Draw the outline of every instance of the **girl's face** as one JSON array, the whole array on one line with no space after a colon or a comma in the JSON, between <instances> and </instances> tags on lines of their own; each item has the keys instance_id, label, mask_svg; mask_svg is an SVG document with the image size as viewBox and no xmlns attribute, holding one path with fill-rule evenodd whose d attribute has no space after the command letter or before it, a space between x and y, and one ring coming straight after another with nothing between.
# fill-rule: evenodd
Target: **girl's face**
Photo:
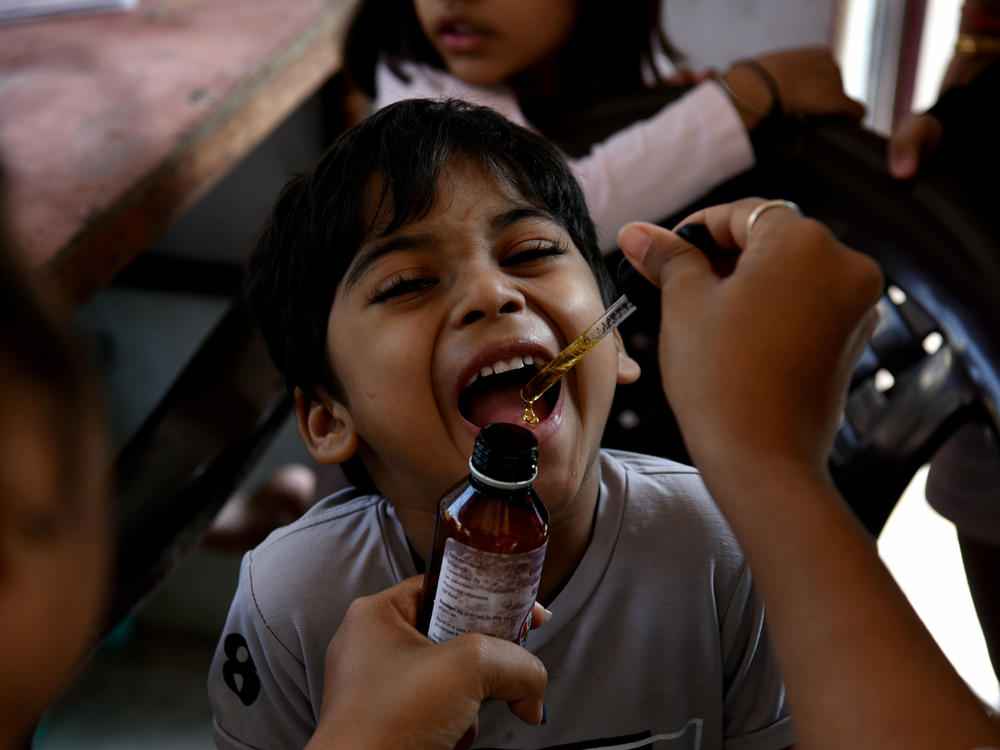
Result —
<instances>
[{"instance_id":1,"label":"girl's face","mask_svg":"<svg viewBox=\"0 0 1000 750\"><path fill-rule=\"evenodd\" d=\"M578 16L578 0L414 0L414 7L422 29L453 75L468 83L486 85L502 83L521 76L544 81L554 72L556 60L573 32Z\"/></svg>"}]
</instances>

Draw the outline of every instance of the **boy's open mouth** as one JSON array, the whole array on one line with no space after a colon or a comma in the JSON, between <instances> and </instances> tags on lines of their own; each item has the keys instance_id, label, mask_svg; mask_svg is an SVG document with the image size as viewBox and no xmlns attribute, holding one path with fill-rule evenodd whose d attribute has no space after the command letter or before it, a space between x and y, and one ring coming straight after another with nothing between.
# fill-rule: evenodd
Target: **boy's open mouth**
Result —
<instances>
[{"instance_id":1,"label":"boy's open mouth","mask_svg":"<svg viewBox=\"0 0 1000 750\"><path fill-rule=\"evenodd\" d=\"M464 418L479 427L494 422L523 423L524 403L521 398L521 389L539 370L532 357L526 355L499 360L491 365L483 368L464 387L459 397L459 411ZM532 408L539 420L544 420L550 414L558 399L560 386L558 382L533 404Z\"/></svg>"}]
</instances>

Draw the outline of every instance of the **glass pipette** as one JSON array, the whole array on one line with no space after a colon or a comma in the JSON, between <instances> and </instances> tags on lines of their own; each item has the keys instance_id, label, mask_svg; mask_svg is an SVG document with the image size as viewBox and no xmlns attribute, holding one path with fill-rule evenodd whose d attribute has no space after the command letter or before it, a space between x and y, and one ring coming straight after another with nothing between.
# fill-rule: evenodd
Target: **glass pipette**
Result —
<instances>
[{"instance_id":1,"label":"glass pipette","mask_svg":"<svg viewBox=\"0 0 1000 750\"><path fill-rule=\"evenodd\" d=\"M539 421L532 409L532 404L575 365L583 356L633 312L637 309L626 295L621 295L596 322L540 370L521 390L521 398L525 405L523 420L532 425ZM738 251L721 249L705 225L689 222L674 232L684 240L696 246L712 261L732 259L738 255ZM643 278L626 259L622 259L618 269L619 288L631 291L641 296L642 292L636 284L645 285Z\"/></svg>"},{"instance_id":2,"label":"glass pipette","mask_svg":"<svg viewBox=\"0 0 1000 750\"><path fill-rule=\"evenodd\" d=\"M600 318L540 370L521 390L521 398L525 405L523 420L531 425L539 421L532 408L532 404L573 367L587 352L612 331L637 308L623 294L609 307Z\"/></svg>"}]
</instances>

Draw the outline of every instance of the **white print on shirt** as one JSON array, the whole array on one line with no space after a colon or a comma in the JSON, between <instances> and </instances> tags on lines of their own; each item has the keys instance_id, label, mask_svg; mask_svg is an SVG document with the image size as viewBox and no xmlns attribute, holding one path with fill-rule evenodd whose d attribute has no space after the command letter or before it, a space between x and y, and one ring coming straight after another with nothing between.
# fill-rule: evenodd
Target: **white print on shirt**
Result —
<instances>
[{"instance_id":1,"label":"white print on shirt","mask_svg":"<svg viewBox=\"0 0 1000 750\"><path fill-rule=\"evenodd\" d=\"M524 645L530 625L531 610L537 594L547 543L526 553L500 554L476 550L450 537L445 544L438 586L427 636L434 642L444 641L466 632L477 632L498 637Z\"/></svg>"},{"instance_id":2,"label":"white print on shirt","mask_svg":"<svg viewBox=\"0 0 1000 750\"><path fill-rule=\"evenodd\" d=\"M625 736L596 738L545 748L538 750L701 750L702 743L703 719L693 718L688 720L682 728L675 732L653 734L649 730ZM485 748L482 750L501 750L498 748Z\"/></svg>"}]
</instances>

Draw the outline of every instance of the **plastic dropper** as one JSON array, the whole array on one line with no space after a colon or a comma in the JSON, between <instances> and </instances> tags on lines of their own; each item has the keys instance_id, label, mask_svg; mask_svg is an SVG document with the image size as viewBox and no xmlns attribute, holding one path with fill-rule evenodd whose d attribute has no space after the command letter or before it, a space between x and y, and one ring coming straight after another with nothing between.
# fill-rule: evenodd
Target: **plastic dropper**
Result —
<instances>
[{"instance_id":1,"label":"plastic dropper","mask_svg":"<svg viewBox=\"0 0 1000 750\"><path fill-rule=\"evenodd\" d=\"M623 294L611 305L597 321L567 346L553 359L542 368L521 390L521 398L525 405L523 420L531 425L539 421L532 408L532 404L571 369L580 359L615 328L637 308Z\"/></svg>"}]
</instances>

